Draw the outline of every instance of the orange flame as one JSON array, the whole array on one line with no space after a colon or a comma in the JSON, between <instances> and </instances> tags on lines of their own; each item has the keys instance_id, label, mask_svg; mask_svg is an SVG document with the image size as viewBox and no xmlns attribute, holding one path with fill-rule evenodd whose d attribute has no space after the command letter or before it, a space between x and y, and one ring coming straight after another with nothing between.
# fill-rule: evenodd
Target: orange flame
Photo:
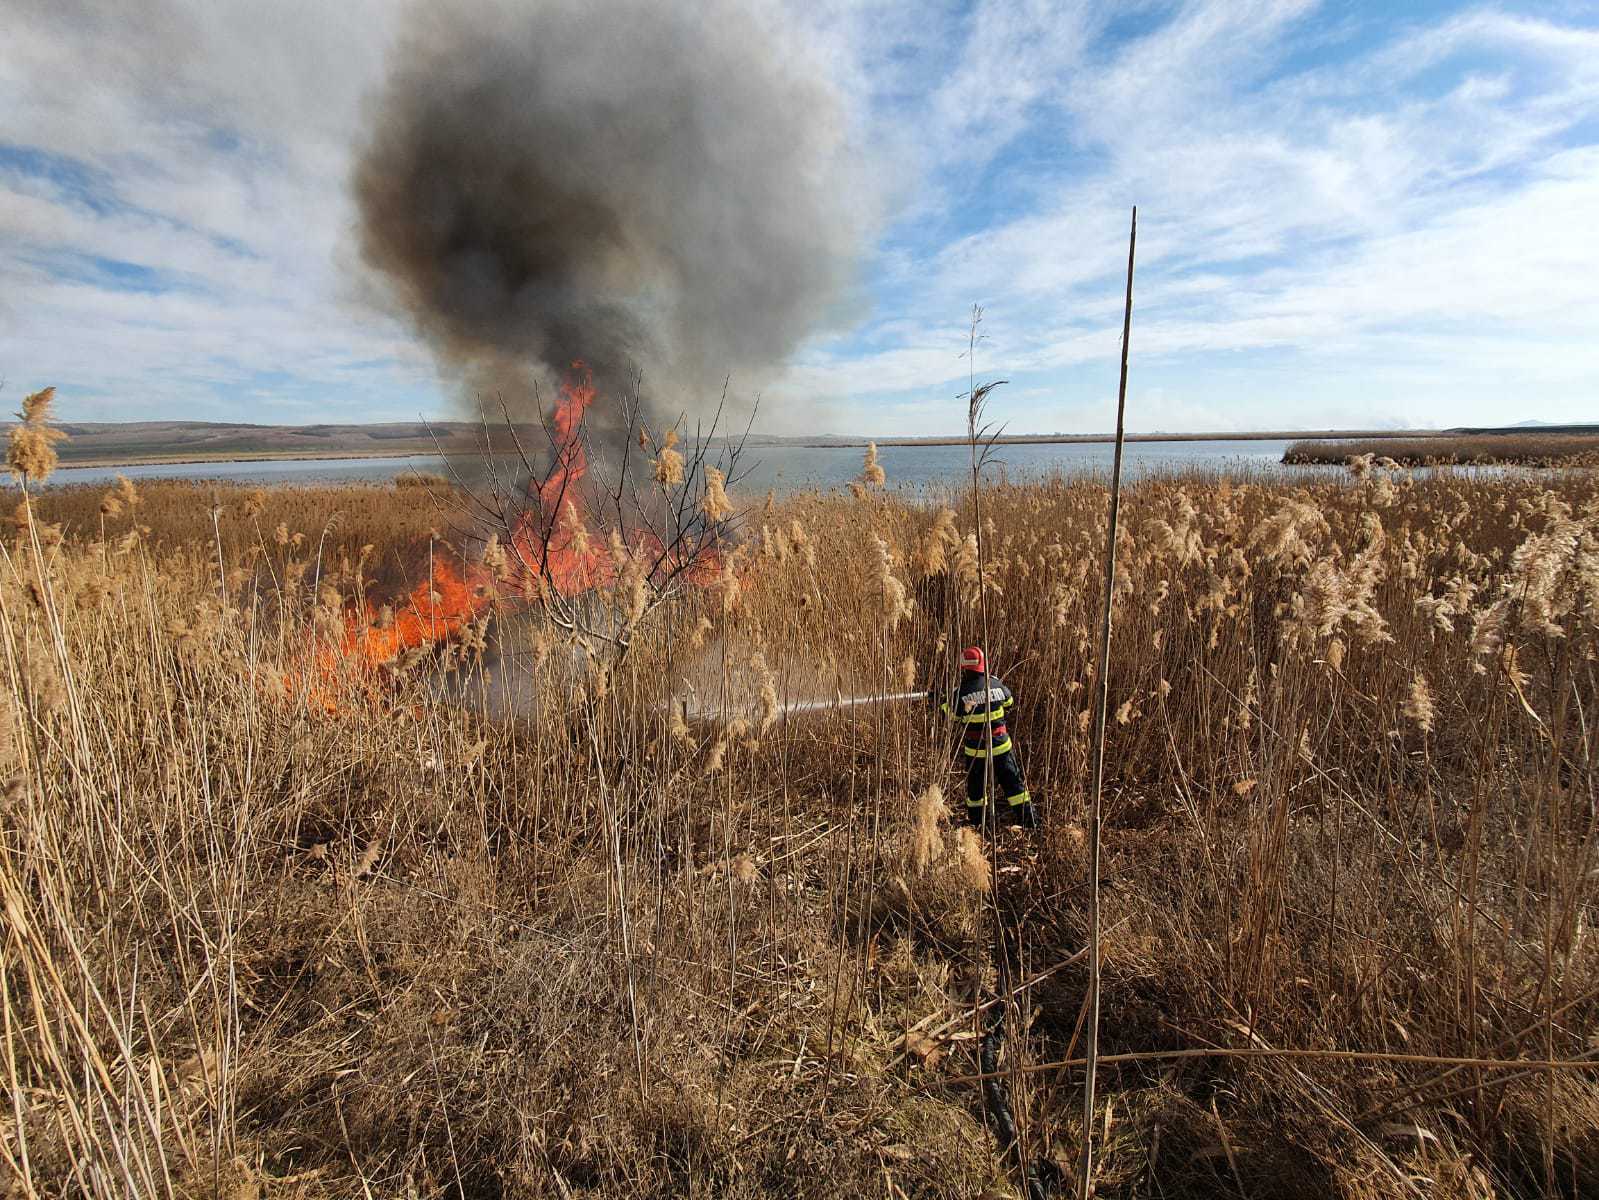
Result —
<instances>
[{"instance_id":1,"label":"orange flame","mask_svg":"<svg viewBox=\"0 0 1599 1200\"><path fill-rule=\"evenodd\" d=\"M553 466L545 480L530 491L538 498L537 511L527 511L512 534L513 574L524 576L513 581L523 593L538 594L540 582L562 595L575 595L613 581L615 572L606 547L590 534L585 516L587 507L580 485L588 467L581 431L583 417L596 395L591 373L583 362L576 362L562 384L552 417L556 453Z\"/></svg>"},{"instance_id":2,"label":"orange flame","mask_svg":"<svg viewBox=\"0 0 1599 1200\"><path fill-rule=\"evenodd\" d=\"M452 552L436 545L429 553L428 576L392 607L392 620L382 621L380 607L373 600L347 614L341 636L322 643L313 655L322 686L311 686L309 700L330 710L336 709L328 688L346 663L370 670L392 664L407 651L454 637L488 611L499 591L535 599L555 594L571 596L616 583L617 567L609 546L590 531L581 483L589 469L581 433L584 416L597 395L589 370L579 361L562 384L552 416L555 450L552 469L542 483L529 486L529 509L511 532L508 562L500 579L488 565L466 563ZM625 551L635 559L659 560L655 574L678 573L690 583L705 584L720 575L723 558L713 550L689 546L667 553L659 540L644 530L628 534Z\"/></svg>"},{"instance_id":3,"label":"orange flame","mask_svg":"<svg viewBox=\"0 0 1599 1200\"><path fill-rule=\"evenodd\" d=\"M586 454L580 435L582 421L596 394L591 373L583 362L575 362L572 366L573 373L563 381L552 418L557 449L554 466L547 479L537 490L543 511L553 513L561 507L569 486L574 490L587 472Z\"/></svg>"},{"instance_id":4,"label":"orange flame","mask_svg":"<svg viewBox=\"0 0 1599 1200\"><path fill-rule=\"evenodd\" d=\"M429 579L418 584L386 625L378 623L379 614L369 602L364 620L349 620L339 648L345 657L357 657L371 667L392 662L408 649L450 637L484 613L492 603L493 589L485 571L459 571L449 556L436 550L430 564Z\"/></svg>"}]
</instances>

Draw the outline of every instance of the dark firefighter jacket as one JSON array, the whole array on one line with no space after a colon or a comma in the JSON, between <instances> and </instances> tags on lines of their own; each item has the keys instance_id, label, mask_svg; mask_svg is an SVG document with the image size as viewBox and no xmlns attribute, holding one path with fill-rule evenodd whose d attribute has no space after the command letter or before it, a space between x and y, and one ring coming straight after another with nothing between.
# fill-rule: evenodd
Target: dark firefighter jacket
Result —
<instances>
[{"instance_id":1,"label":"dark firefighter jacket","mask_svg":"<svg viewBox=\"0 0 1599 1200\"><path fill-rule=\"evenodd\" d=\"M941 705L941 711L963 726L963 752L969 758L983 758L989 754L989 725L992 724L992 753L997 756L1011 749L1012 743L1006 723L1006 715L1015 703L1012 693L999 677L974 671L963 671L961 680L950 699Z\"/></svg>"}]
</instances>

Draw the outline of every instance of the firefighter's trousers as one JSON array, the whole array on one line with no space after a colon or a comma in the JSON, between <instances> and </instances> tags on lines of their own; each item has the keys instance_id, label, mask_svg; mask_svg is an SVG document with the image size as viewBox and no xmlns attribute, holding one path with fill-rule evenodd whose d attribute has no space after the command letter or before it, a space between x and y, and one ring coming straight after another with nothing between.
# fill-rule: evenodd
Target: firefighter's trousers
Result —
<instances>
[{"instance_id":1,"label":"firefighter's trousers","mask_svg":"<svg viewBox=\"0 0 1599 1200\"><path fill-rule=\"evenodd\" d=\"M1009 809L1020 810L1031 802L1014 748L1008 748L994 754L992 760L994 793ZM969 757L968 762L967 799L968 817L972 824L981 826L984 817L987 799L985 792L986 775L985 768L987 760L983 757ZM996 814L1002 822L1006 819L1006 812Z\"/></svg>"}]
</instances>

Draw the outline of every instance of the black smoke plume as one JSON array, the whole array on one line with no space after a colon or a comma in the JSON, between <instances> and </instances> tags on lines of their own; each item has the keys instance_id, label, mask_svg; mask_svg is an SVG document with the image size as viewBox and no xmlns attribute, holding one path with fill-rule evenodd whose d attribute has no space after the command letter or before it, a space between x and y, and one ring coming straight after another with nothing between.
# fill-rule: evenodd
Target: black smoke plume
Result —
<instances>
[{"instance_id":1,"label":"black smoke plume","mask_svg":"<svg viewBox=\"0 0 1599 1200\"><path fill-rule=\"evenodd\" d=\"M416 7L374 109L375 125L354 174L363 260L378 271L463 394L497 405L502 397L522 416L535 379L547 383L578 359L592 367L604 408L640 372L657 411L694 410L715 399L727 374L741 387L756 386L808 334L838 319L867 216L866 191L839 94L789 21L730 0L493 0L468 6L435 2Z\"/></svg>"}]
</instances>

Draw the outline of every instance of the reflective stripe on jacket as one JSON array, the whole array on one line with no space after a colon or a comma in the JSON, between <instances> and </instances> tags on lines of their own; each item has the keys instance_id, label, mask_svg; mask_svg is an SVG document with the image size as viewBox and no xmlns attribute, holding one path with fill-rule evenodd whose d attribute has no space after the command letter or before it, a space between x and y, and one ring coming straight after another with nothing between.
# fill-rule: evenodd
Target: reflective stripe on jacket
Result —
<instances>
[{"instance_id":1,"label":"reflective stripe on jacket","mask_svg":"<svg viewBox=\"0 0 1599 1200\"><path fill-rule=\"evenodd\" d=\"M1014 705L1014 696L999 677L974 671L963 671L960 683L950 698L941 705L941 711L963 726L963 750L967 757L979 758L988 756L991 730L993 754L997 755L1012 749L1012 744L1005 720L1006 715Z\"/></svg>"}]
</instances>

